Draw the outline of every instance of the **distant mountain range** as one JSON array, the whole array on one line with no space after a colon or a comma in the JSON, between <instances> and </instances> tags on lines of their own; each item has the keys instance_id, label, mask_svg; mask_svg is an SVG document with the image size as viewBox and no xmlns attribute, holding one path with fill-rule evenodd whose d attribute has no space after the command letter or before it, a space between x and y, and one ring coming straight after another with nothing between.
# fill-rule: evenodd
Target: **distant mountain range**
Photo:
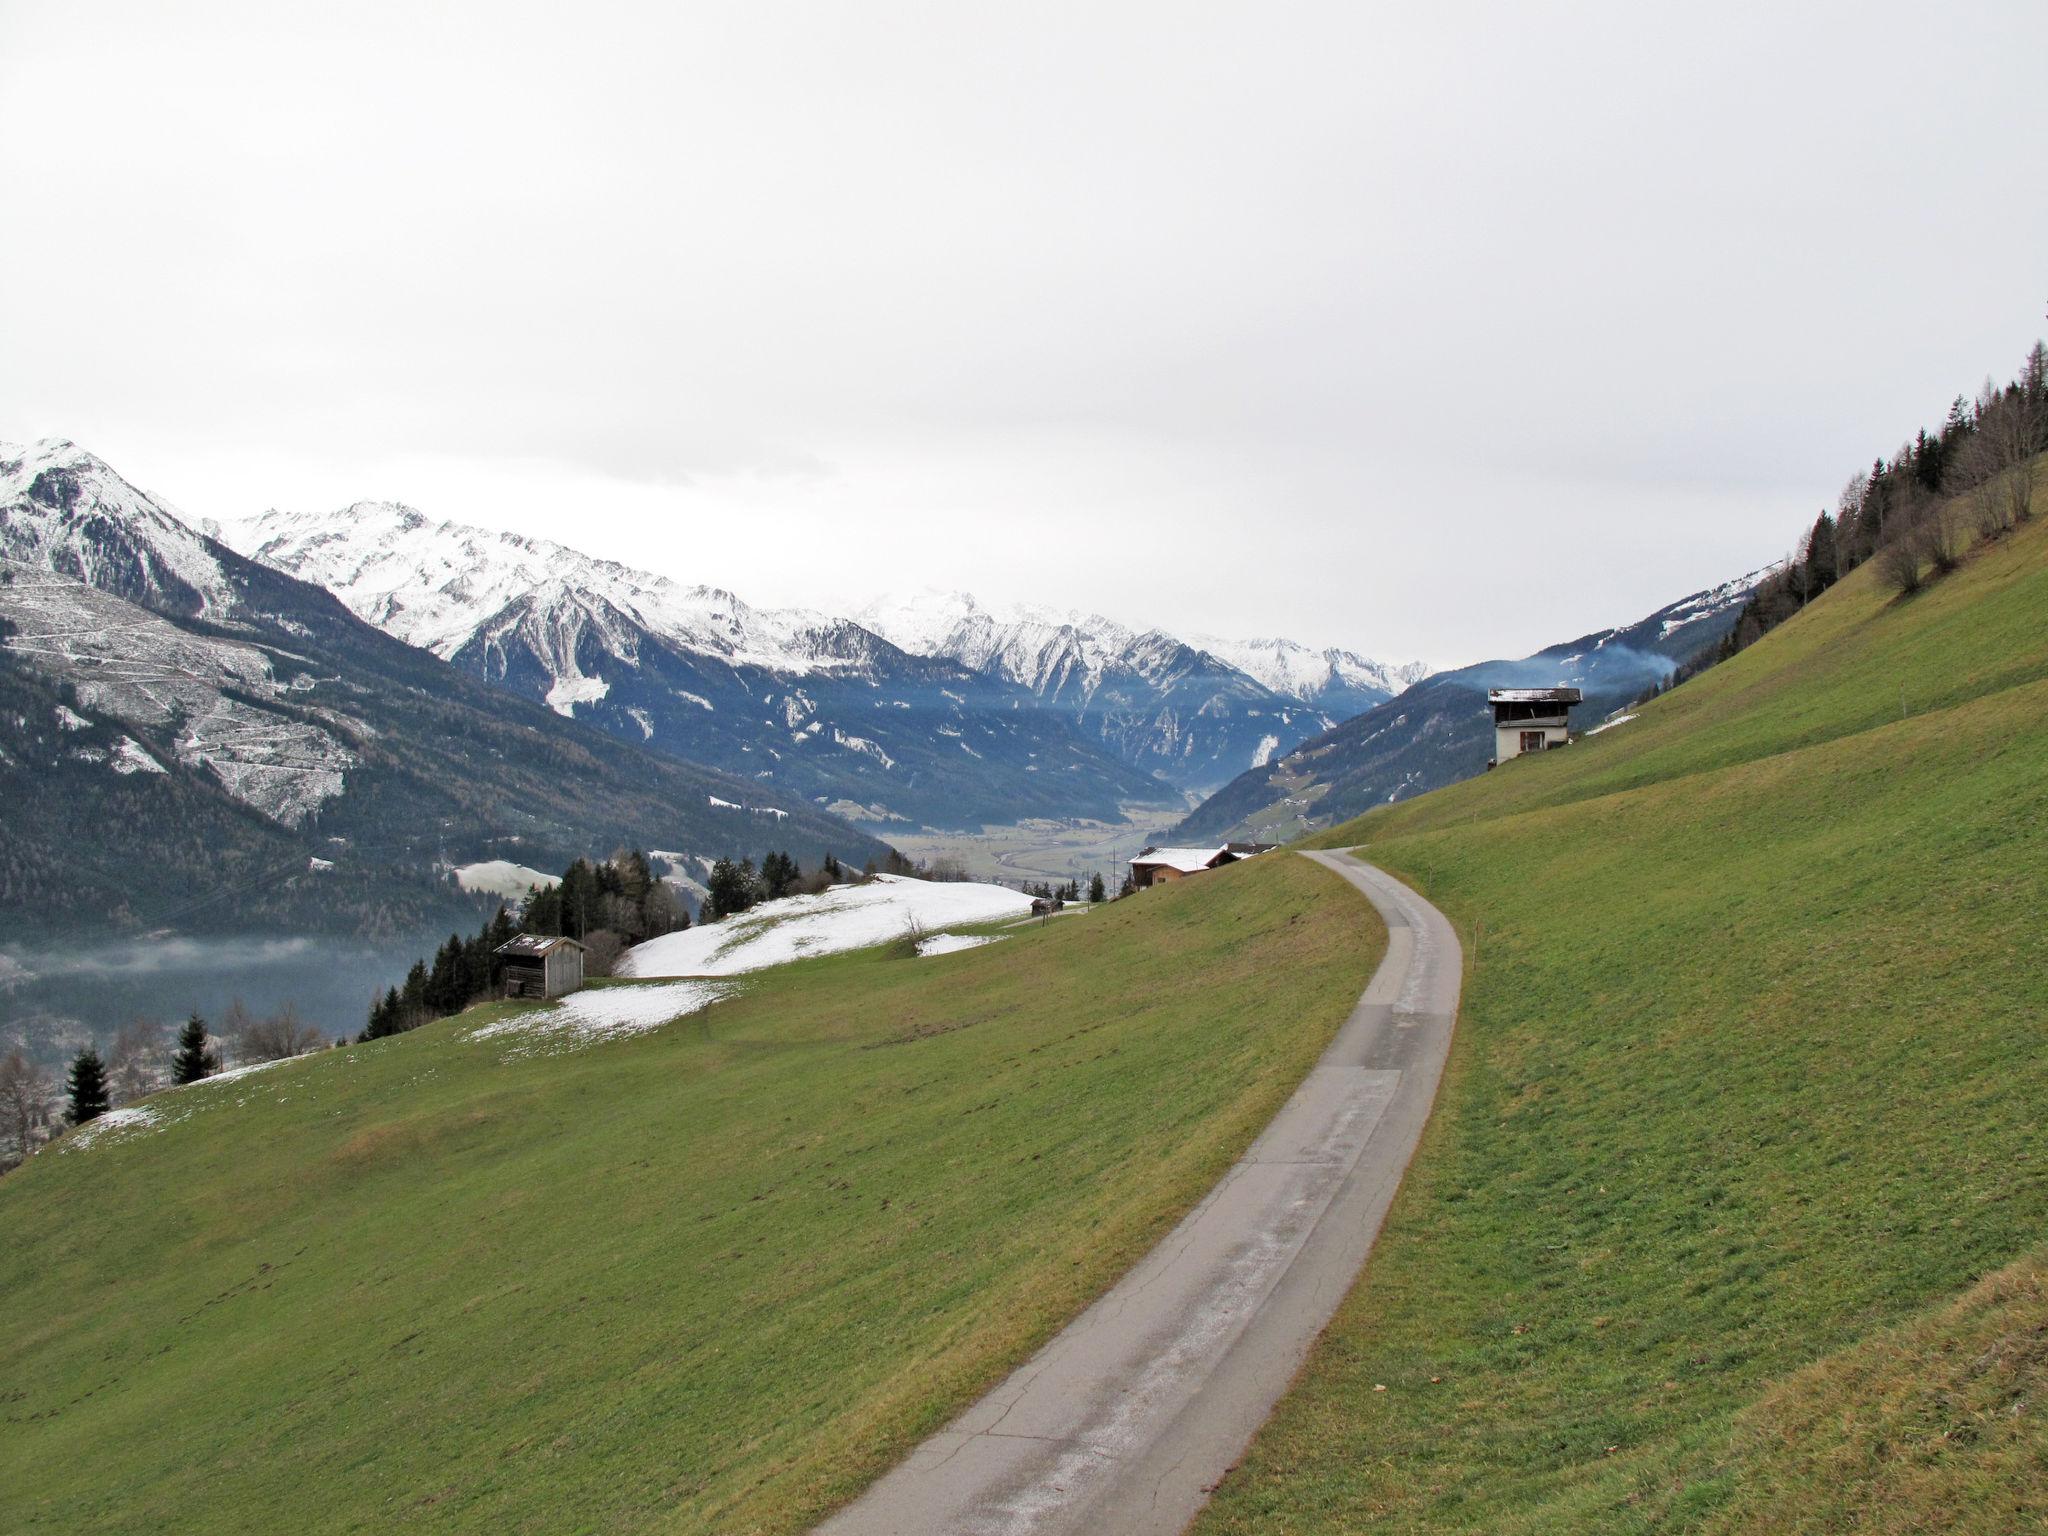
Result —
<instances>
[{"instance_id":1,"label":"distant mountain range","mask_svg":"<svg viewBox=\"0 0 2048 1536\"><path fill-rule=\"evenodd\" d=\"M75 444L49 440L28 449L0 444L0 804L0 905L14 938L37 932L278 931L386 937L471 913L445 868L496 856L547 869L624 842L659 845L684 861L786 848L813 861L829 849L854 862L885 853L885 845L782 787L729 776L621 742L483 682L359 620L329 594L219 544Z\"/></svg>"},{"instance_id":2,"label":"distant mountain range","mask_svg":"<svg viewBox=\"0 0 2048 1536\"><path fill-rule=\"evenodd\" d=\"M1234 779L1186 817L1172 835L1178 840L1213 842L1235 834L1280 841L1357 816L1372 806L1417 795L1484 770L1493 750L1493 729L1486 691L1500 687L1577 686L1586 694L1576 713L1576 728L1587 729L1671 675L1678 665L1719 642L1736 623L1744 601L1768 571L1761 570L1678 601L1624 627L1594 632L1515 660L1495 660L1436 674Z\"/></svg>"},{"instance_id":3,"label":"distant mountain range","mask_svg":"<svg viewBox=\"0 0 2048 1536\"><path fill-rule=\"evenodd\" d=\"M1092 616L1026 608L996 613L957 593L876 604L849 619L805 610L757 610L723 588L687 585L546 541L431 519L401 504L365 502L331 513L276 512L207 527L249 557L329 590L361 618L477 677L619 736L799 795L869 828L968 828L1035 817L1115 819L1126 805L1175 806L1391 694L1424 668L1388 668L1345 651L1314 652L1286 640L1195 643Z\"/></svg>"},{"instance_id":4,"label":"distant mountain range","mask_svg":"<svg viewBox=\"0 0 2048 1536\"><path fill-rule=\"evenodd\" d=\"M1287 750L1306 736L1391 696L1429 670L1420 663L1394 668L1342 650L1316 651L1287 639L1228 641L1205 637L1183 639L1156 629L1138 632L1099 615L1025 605L990 609L965 593L927 592L873 603L857 615L859 622L914 654L950 658L986 676L1000 677L1027 689L1042 708L1057 710L1129 762L1184 790L1204 791Z\"/></svg>"}]
</instances>

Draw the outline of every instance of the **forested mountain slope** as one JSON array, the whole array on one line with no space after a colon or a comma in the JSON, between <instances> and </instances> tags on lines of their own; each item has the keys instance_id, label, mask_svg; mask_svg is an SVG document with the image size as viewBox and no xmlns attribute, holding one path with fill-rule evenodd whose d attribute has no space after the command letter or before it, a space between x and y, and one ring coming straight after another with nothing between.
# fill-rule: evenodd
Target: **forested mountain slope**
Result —
<instances>
[{"instance_id":1,"label":"forested mountain slope","mask_svg":"<svg viewBox=\"0 0 2048 1536\"><path fill-rule=\"evenodd\" d=\"M2039 1149L2048 1085L2048 988L2036 918L2048 903L2048 526L2038 515L1990 538L1961 532L1952 573L1923 558L1913 594L1873 558L1739 654L1648 703L1630 724L1323 832L1415 883L1464 929L1471 969L1453 1062L1430 1132L1366 1274L1287 1402L1221 1491L1200 1531L1550 1532L2022 1531L2048 1517L2047 1168ZM1974 496L1945 504L1959 530L1978 526Z\"/></svg>"}]
</instances>

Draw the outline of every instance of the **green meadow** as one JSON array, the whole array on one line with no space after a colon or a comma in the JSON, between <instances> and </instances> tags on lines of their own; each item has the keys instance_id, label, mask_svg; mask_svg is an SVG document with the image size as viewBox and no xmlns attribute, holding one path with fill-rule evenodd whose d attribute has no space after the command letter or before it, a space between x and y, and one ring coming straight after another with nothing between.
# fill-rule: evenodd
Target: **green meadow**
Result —
<instances>
[{"instance_id":1,"label":"green meadow","mask_svg":"<svg viewBox=\"0 0 2048 1536\"><path fill-rule=\"evenodd\" d=\"M1372 910L1337 878L1299 858L1271 857L947 957L916 959L900 943L746 977L737 996L649 1033L565 1052L518 1036L474 1037L509 1005L152 1100L165 1125L47 1149L1 1183L0 1530L84 1532L471 1531L789 1532L843 1500L1029 1353L1161 1237L1239 1154L1312 1064L1363 988L1385 941Z\"/></svg>"},{"instance_id":2,"label":"green meadow","mask_svg":"<svg viewBox=\"0 0 2048 1536\"><path fill-rule=\"evenodd\" d=\"M2048 1527L2048 630L2048 524L2036 519L1910 599L1892 596L1865 567L1749 650L1647 705L1626 725L1332 830L1316 841L1363 851L1431 896L1464 933L1469 971L1458 1039L1434 1120L1371 1263L1297 1384L1197 1527L1202 1536L1258 1532L2013 1532Z\"/></svg>"}]
</instances>

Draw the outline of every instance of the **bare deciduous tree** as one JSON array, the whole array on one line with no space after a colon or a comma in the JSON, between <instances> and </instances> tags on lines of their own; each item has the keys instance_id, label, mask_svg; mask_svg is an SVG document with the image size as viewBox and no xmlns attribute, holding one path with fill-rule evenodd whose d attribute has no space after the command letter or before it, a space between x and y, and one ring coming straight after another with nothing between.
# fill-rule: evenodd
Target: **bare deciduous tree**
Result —
<instances>
[{"instance_id":1,"label":"bare deciduous tree","mask_svg":"<svg viewBox=\"0 0 2048 1536\"><path fill-rule=\"evenodd\" d=\"M289 1058L319 1048L325 1040L319 1028L301 1019L291 1004L286 1003L270 1016L262 1020L247 1019L235 1038L237 1057L245 1063Z\"/></svg>"},{"instance_id":2,"label":"bare deciduous tree","mask_svg":"<svg viewBox=\"0 0 2048 1536\"><path fill-rule=\"evenodd\" d=\"M9 1166L26 1158L44 1138L54 1117L55 1087L48 1072L28 1062L17 1049L0 1062L0 1166Z\"/></svg>"},{"instance_id":3,"label":"bare deciduous tree","mask_svg":"<svg viewBox=\"0 0 2048 1536\"><path fill-rule=\"evenodd\" d=\"M587 976L611 976L617 960L625 946L619 934L611 929L599 929L586 934L584 941L584 969Z\"/></svg>"},{"instance_id":4,"label":"bare deciduous tree","mask_svg":"<svg viewBox=\"0 0 2048 1536\"><path fill-rule=\"evenodd\" d=\"M1893 516L1875 556L1879 571L1886 584L1902 596L1918 592L1924 584L1925 550L1920 531L1910 517L1901 513Z\"/></svg>"},{"instance_id":5,"label":"bare deciduous tree","mask_svg":"<svg viewBox=\"0 0 2048 1536\"><path fill-rule=\"evenodd\" d=\"M161 1087L167 1079L164 1028L159 1020L139 1018L118 1030L108 1054L108 1081L112 1102L117 1105L133 1101Z\"/></svg>"}]
</instances>

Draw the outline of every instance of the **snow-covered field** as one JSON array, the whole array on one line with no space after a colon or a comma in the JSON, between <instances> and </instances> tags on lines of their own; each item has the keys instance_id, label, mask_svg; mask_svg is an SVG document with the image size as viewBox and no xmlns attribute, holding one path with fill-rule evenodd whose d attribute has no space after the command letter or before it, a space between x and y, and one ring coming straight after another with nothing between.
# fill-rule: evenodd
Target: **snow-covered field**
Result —
<instances>
[{"instance_id":1,"label":"snow-covered field","mask_svg":"<svg viewBox=\"0 0 2048 1536\"><path fill-rule=\"evenodd\" d=\"M550 888L559 883L556 877L509 860L493 859L455 867L452 871L460 888L467 892L481 892L509 898L523 898L532 887Z\"/></svg>"},{"instance_id":2,"label":"snow-covered field","mask_svg":"<svg viewBox=\"0 0 2048 1536\"><path fill-rule=\"evenodd\" d=\"M939 883L881 874L868 883L834 887L822 893L770 902L725 920L654 939L628 950L617 967L618 974L644 977L732 975L811 956L863 948L898 938L914 924L926 932L1029 915L1031 898L1003 887L973 883Z\"/></svg>"},{"instance_id":3,"label":"snow-covered field","mask_svg":"<svg viewBox=\"0 0 2048 1536\"><path fill-rule=\"evenodd\" d=\"M509 1052L506 1059L532 1054L548 1054L652 1030L730 996L735 990L731 985L686 980L663 985L595 988L576 992L552 1008L523 1011L470 1032L471 1041L511 1037L523 1042L523 1048Z\"/></svg>"}]
</instances>

